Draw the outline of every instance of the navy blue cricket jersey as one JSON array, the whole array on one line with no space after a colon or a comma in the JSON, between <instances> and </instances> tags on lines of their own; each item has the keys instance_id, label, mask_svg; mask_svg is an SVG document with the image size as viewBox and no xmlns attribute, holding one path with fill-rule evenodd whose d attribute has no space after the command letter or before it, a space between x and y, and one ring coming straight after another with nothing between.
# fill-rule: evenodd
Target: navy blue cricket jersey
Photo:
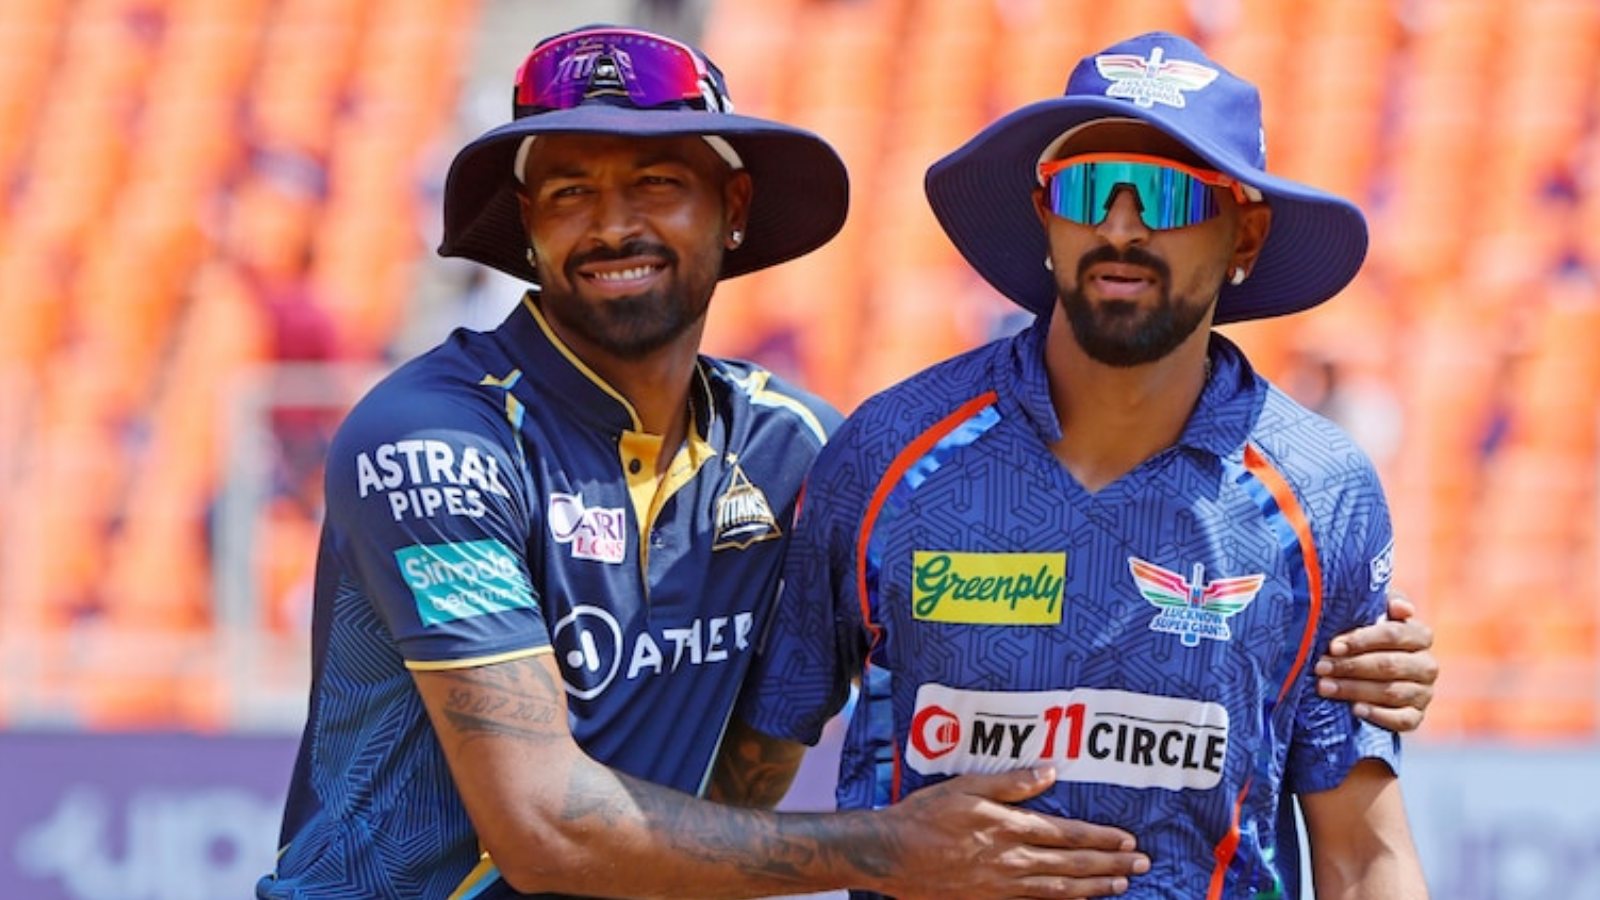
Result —
<instances>
[{"instance_id":1,"label":"navy blue cricket jersey","mask_svg":"<svg viewBox=\"0 0 1600 900\"><path fill-rule=\"evenodd\" d=\"M1382 616L1392 565L1392 525L1374 467L1349 437L1257 376L1237 348L1217 335L1209 348L1214 370L1179 441L1096 493L1084 490L1050 452L1060 433L1042 362L1047 321L925 371L862 404L824 449L809 481L771 634L758 659L740 715L764 733L814 743L858 675L864 688L846 733L837 799L843 808L875 808L955 773L1004 770L1050 760L1060 782L1030 805L1047 812L1127 829L1152 858L1152 872L1131 879L1130 898L1294 896L1300 883L1289 796L1335 788L1358 760L1371 756L1398 765L1398 738L1356 719L1346 704L1317 697L1310 663L1334 635Z\"/></svg>"},{"instance_id":2,"label":"navy blue cricket jersey","mask_svg":"<svg viewBox=\"0 0 1600 900\"><path fill-rule=\"evenodd\" d=\"M405 897L438 900L513 896L480 848L412 680L411 670L467 667L553 652L566 682L572 732L589 755L622 772L691 793L701 792L773 602L797 494L811 461L840 416L828 405L748 363L701 357L691 391L694 420L682 451L644 433L631 406L556 339L529 295L499 328L487 333L458 330L441 346L396 370L356 406L332 442L327 468L327 512L316 577L310 710L287 804L277 870L258 884L259 898ZM669 473L657 482L656 458L676 451Z\"/></svg>"}]
</instances>

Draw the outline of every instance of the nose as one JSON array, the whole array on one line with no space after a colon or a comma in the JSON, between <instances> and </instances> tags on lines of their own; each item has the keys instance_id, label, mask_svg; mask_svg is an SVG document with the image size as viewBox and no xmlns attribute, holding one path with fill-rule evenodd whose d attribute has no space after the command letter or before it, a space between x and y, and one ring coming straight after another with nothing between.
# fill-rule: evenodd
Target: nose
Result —
<instances>
[{"instance_id":1,"label":"nose","mask_svg":"<svg viewBox=\"0 0 1600 900\"><path fill-rule=\"evenodd\" d=\"M641 230L641 217L627 190L620 186L599 189L594 211L593 234L598 242L617 246L639 235Z\"/></svg>"},{"instance_id":2,"label":"nose","mask_svg":"<svg viewBox=\"0 0 1600 900\"><path fill-rule=\"evenodd\" d=\"M1140 198L1132 187L1120 187L1113 194L1106 211L1106 216L1096 228L1097 233L1110 244L1120 247L1147 241L1150 236L1150 230L1140 217Z\"/></svg>"}]
</instances>

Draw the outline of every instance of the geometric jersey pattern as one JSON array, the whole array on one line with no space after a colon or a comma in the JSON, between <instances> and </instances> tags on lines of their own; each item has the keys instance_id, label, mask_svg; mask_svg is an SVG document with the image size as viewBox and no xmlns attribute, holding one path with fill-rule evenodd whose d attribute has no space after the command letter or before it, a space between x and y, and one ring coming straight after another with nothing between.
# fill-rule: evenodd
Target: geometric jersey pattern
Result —
<instances>
[{"instance_id":1,"label":"geometric jersey pattern","mask_svg":"<svg viewBox=\"0 0 1600 900\"><path fill-rule=\"evenodd\" d=\"M435 900L513 896L480 848L412 680L412 669L460 667L549 652L563 673L572 734L591 757L630 775L693 794L701 791L772 607L798 493L809 464L840 417L829 405L746 362L700 357L691 391L695 419L685 449L651 501L636 505L629 451L650 445L631 406L559 343L530 296L493 332L457 331L439 347L398 368L353 409L329 448L326 517L316 581L311 706L285 812L277 870L257 884L258 898L402 897Z\"/></svg>"},{"instance_id":2,"label":"geometric jersey pattern","mask_svg":"<svg viewBox=\"0 0 1600 900\"><path fill-rule=\"evenodd\" d=\"M1380 617L1391 566L1391 524L1374 468L1350 438L1261 379L1226 338L1213 337L1211 377L1179 442L1093 495L1078 485L1048 450L1059 433L1043 372L1044 323L931 368L863 404L825 447L811 476L772 636L760 655L740 714L770 734L811 742L844 701L852 678L865 678L846 733L837 799L845 809L878 806L957 772L991 770L1050 759L1061 780L1031 805L1049 812L1126 828L1152 856L1153 872L1133 880L1128 897L1192 896L1210 886L1212 897L1291 896L1298 891L1298 847L1278 826L1293 793L1333 787L1364 756L1398 763L1397 739L1354 718L1347 705L1317 697L1309 663L1334 635Z\"/></svg>"}]
</instances>

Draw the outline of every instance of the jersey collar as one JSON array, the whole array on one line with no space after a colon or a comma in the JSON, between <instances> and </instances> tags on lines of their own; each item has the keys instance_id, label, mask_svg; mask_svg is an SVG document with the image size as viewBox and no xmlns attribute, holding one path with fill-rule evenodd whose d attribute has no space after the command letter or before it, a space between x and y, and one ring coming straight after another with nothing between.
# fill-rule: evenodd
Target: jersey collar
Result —
<instances>
[{"instance_id":1,"label":"jersey collar","mask_svg":"<svg viewBox=\"0 0 1600 900\"><path fill-rule=\"evenodd\" d=\"M495 332L504 354L524 373L524 382L540 396L541 402L559 403L580 419L611 433L644 432L639 417L631 403L587 365L557 336L537 304L535 294L530 290ZM697 366L692 408L691 441L702 440L708 429L707 415L712 405L703 366Z\"/></svg>"},{"instance_id":2,"label":"jersey collar","mask_svg":"<svg viewBox=\"0 0 1600 900\"><path fill-rule=\"evenodd\" d=\"M1212 332L1208 350L1213 370L1179 439L1178 446L1199 450L1220 457L1230 457L1240 453L1265 400L1265 387L1239 349L1225 337ZM997 373L1003 396L1008 392L1046 444L1060 440L1061 430L1051 398L1044 356L1049 319L1041 316L1014 339L1008 372Z\"/></svg>"}]
</instances>

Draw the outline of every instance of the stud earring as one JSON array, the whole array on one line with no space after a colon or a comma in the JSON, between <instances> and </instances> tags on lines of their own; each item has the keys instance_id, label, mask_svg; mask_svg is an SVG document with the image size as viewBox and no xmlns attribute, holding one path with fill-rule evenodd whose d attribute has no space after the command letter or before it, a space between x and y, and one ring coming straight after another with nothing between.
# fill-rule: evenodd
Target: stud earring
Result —
<instances>
[{"instance_id":1,"label":"stud earring","mask_svg":"<svg viewBox=\"0 0 1600 900\"><path fill-rule=\"evenodd\" d=\"M730 249L736 249L741 245L745 235L741 229L734 229L730 234Z\"/></svg>"},{"instance_id":2,"label":"stud earring","mask_svg":"<svg viewBox=\"0 0 1600 900\"><path fill-rule=\"evenodd\" d=\"M1047 255L1044 260L1044 268L1048 271L1053 271L1053 261L1051 257Z\"/></svg>"},{"instance_id":3,"label":"stud earring","mask_svg":"<svg viewBox=\"0 0 1600 900\"><path fill-rule=\"evenodd\" d=\"M1246 279L1247 274L1242 267L1234 267L1231 272L1230 283L1235 286L1243 284Z\"/></svg>"},{"instance_id":4,"label":"stud earring","mask_svg":"<svg viewBox=\"0 0 1600 900\"><path fill-rule=\"evenodd\" d=\"M530 267L537 268L534 250L531 247L526 250L526 259Z\"/></svg>"}]
</instances>

